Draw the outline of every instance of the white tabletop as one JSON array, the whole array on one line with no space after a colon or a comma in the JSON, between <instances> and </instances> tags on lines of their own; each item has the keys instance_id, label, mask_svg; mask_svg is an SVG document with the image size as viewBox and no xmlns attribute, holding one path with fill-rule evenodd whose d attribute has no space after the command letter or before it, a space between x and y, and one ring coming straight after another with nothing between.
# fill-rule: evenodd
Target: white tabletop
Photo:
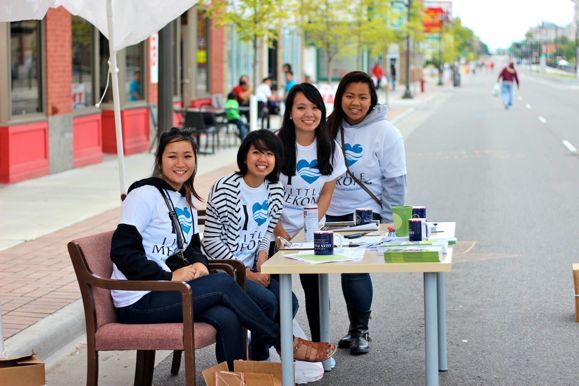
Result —
<instances>
[{"instance_id":1,"label":"white tabletop","mask_svg":"<svg viewBox=\"0 0 579 386\"><path fill-rule=\"evenodd\" d=\"M283 255L296 252L286 250L280 251L270 258L261 268L261 272L267 274L287 274L310 273L316 274L343 273L418 272L450 272L452 268L452 246L450 246L442 262L415 263L391 263L385 262L383 254L379 254L376 250L366 250L363 259L359 261L338 262L334 263L312 264L307 263L288 258ZM431 239L442 238L454 238L456 222L437 222L437 229L442 232L435 233ZM381 225L381 230L385 230L385 225Z\"/></svg>"}]
</instances>

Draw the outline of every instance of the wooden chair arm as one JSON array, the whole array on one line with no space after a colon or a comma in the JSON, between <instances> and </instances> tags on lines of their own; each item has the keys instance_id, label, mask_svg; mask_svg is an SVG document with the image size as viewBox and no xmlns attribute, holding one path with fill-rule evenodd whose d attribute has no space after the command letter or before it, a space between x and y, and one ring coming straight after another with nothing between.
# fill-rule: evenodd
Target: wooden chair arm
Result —
<instances>
[{"instance_id":1,"label":"wooden chair arm","mask_svg":"<svg viewBox=\"0 0 579 386\"><path fill-rule=\"evenodd\" d=\"M209 270L220 270L225 272L235 278L238 284L243 288L245 288L246 272L245 267L242 262L236 260L220 259L215 260L209 260Z\"/></svg>"}]
</instances>

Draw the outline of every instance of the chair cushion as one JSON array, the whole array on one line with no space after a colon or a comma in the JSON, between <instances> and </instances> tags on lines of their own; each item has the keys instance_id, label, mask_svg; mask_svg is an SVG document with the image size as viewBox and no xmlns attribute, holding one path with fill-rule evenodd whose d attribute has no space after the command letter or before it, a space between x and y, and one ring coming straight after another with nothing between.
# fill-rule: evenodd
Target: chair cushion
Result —
<instances>
[{"instance_id":1,"label":"chair cushion","mask_svg":"<svg viewBox=\"0 0 579 386\"><path fill-rule=\"evenodd\" d=\"M132 324L110 323L99 328L96 333L96 351L137 350L176 350L183 349L183 328L181 323L143 324ZM214 327L206 323L194 323L194 340L196 349L202 348L214 343L216 338L216 331Z\"/></svg>"}]
</instances>

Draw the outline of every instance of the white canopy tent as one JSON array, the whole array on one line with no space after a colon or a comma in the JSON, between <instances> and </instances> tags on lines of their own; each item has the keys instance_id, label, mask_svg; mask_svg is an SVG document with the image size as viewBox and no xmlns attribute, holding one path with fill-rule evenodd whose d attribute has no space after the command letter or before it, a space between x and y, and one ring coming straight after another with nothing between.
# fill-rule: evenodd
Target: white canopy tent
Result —
<instances>
[{"instance_id":1,"label":"white canopy tent","mask_svg":"<svg viewBox=\"0 0 579 386\"><path fill-rule=\"evenodd\" d=\"M26 20L42 20L49 8L57 8L61 6L74 15L80 16L94 25L109 41L109 70L112 80L113 100L120 185L121 194L126 193L125 170L118 79L118 71L116 59L116 52L126 47L139 43L163 27L196 4L198 0L41 0L2 0L2 5L0 9L0 22L8 22ZM2 321L0 308L0 358L4 351L4 341L2 333Z\"/></svg>"}]
</instances>

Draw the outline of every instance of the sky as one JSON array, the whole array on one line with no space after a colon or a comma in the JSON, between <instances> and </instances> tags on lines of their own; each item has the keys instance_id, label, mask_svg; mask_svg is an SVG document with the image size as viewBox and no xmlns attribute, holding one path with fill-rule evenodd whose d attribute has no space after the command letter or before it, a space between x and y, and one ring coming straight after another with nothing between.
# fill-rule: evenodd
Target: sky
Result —
<instances>
[{"instance_id":1,"label":"sky","mask_svg":"<svg viewBox=\"0 0 579 386\"><path fill-rule=\"evenodd\" d=\"M499 48L508 48L512 42L524 40L525 34L530 28L538 25L543 21L551 22L563 27L573 21L574 9L573 0L452 0L452 17L460 17L463 25L471 29L479 38L484 43L493 51Z\"/></svg>"}]
</instances>

